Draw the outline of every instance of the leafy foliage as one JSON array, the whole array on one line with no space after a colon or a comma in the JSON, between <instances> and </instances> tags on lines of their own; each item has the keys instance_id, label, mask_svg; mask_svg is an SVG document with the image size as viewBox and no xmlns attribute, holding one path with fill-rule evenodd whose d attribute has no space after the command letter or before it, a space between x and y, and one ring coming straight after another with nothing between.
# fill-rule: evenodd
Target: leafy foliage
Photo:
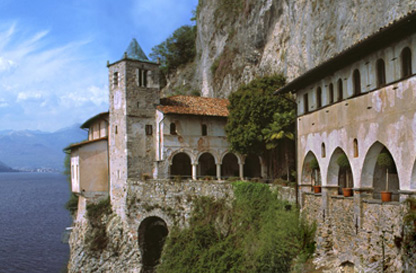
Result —
<instances>
[{"instance_id":1,"label":"leafy foliage","mask_svg":"<svg viewBox=\"0 0 416 273\"><path fill-rule=\"evenodd\" d=\"M160 57L161 65L161 72L166 75L177 69L180 66L188 63L193 61L196 53L195 41L196 39L196 27L194 26L185 25L174 31L174 33L170 37L160 44L152 48L152 53L149 54L153 61Z\"/></svg>"},{"instance_id":2,"label":"leafy foliage","mask_svg":"<svg viewBox=\"0 0 416 273\"><path fill-rule=\"evenodd\" d=\"M86 244L91 251L100 251L106 248L108 241L108 236L106 230L106 226L102 219L104 215L108 215L112 213L110 198L105 198L107 199L102 200L96 204L92 203L87 205L87 218L92 229L89 233L88 231L85 241Z\"/></svg>"},{"instance_id":3,"label":"leafy foliage","mask_svg":"<svg viewBox=\"0 0 416 273\"><path fill-rule=\"evenodd\" d=\"M319 169L319 164L316 158L314 158L310 161L309 165L310 163L310 167L312 171L313 170Z\"/></svg>"},{"instance_id":4,"label":"leafy foliage","mask_svg":"<svg viewBox=\"0 0 416 273\"><path fill-rule=\"evenodd\" d=\"M277 199L277 194L270 191L269 187L263 184L243 182L234 182L234 199L232 207L223 200L216 200L206 197L199 198L195 201L189 227L182 230L174 229L169 236L162 255L162 262L156 272L284 272L288 272L293 265L294 259L299 256L310 257L314 250L314 244L313 240L315 229L314 225L310 225L301 218L298 211L287 202Z\"/></svg>"},{"instance_id":5,"label":"leafy foliage","mask_svg":"<svg viewBox=\"0 0 416 273\"><path fill-rule=\"evenodd\" d=\"M233 150L243 154L262 154L267 149L275 148L279 140L285 137L289 138L293 138L293 125L295 120L294 109L294 104L291 102L288 94L278 95L273 94L278 88L284 85L286 79L281 75L274 75L256 79L246 85L242 85L238 90L230 95L229 115L227 124L225 128L228 140Z\"/></svg>"},{"instance_id":6,"label":"leafy foliage","mask_svg":"<svg viewBox=\"0 0 416 273\"><path fill-rule=\"evenodd\" d=\"M380 167L389 168L389 169L392 168L394 163L392 158L389 152L383 152L379 154L377 158L377 163Z\"/></svg>"},{"instance_id":7,"label":"leafy foliage","mask_svg":"<svg viewBox=\"0 0 416 273\"><path fill-rule=\"evenodd\" d=\"M340 155L337 159L337 163L341 169L346 169L350 167L350 166L347 156L344 154Z\"/></svg>"},{"instance_id":8,"label":"leafy foliage","mask_svg":"<svg viewBox=\"0 0 416 273\"><path fill-rule=\"evenodd\" d=\"M79 200L78 196L72 193L70 196L69 200L65 203L65 208L74 216L78 208L78 200Z\"/></svg>"}]
</instances>

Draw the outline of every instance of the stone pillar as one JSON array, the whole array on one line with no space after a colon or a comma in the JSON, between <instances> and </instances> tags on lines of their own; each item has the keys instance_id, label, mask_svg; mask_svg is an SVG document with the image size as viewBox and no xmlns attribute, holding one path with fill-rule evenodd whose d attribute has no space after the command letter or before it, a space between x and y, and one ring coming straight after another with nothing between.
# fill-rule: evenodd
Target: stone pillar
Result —
<instances>
[{"instance_id":1,"label":"stone pillar","mask_svg":"<svg viewBox=\"0 0 416 273\"><path fill-rule=\"evenodd\" d=\"M326 186L322 186L322 200L321 207L324 217L328 216L330 211L330 200L331 196L334 196L338 194L338 188L340 188L336 185L324 185Z\"/></svg>"},{"instance_id":2,"label":"stone pillar","mask_svg":"<svg viewBox=\"0 0 416 273\"><path fill-rule=\"evenodd\" d=\"M356 233L358 233L359 228L363 227L362 226L362 220L364 216L363 209L363 200L366 199L370 199L372 198L373 188L355 188L353 189L354 193L354 224L356 228Z\"/></svg>"},{"instance_id":3,"label":"stone pillar","mask_svg":"<svg viewBox=\"0 0 416 273\"><path fill-rule=\"evenodd\" d=\"M216 170L217 180L221 180L221 164L216 164Z\"/></svg>"},{"instance_id":4,"label":"stone pillar","mask_svg":"<svg viewBox=\"0 0 416 273\"><path fill-rule=\"evenodd\" d=\"M243 163L239 163L239 175L241 180L244 180L244 170L243 172L244 168L244 164Z\"/></svg>"},{"instance_id":5,"label":"stone pillar","mask_svg":"<svg viewBox=\"0 0 416 273\"><path fill-rule=\"evenodd\" d=\"M192 180L197 180L197 165L199 164L192 164Z\"/></svg>"}]
</instances>

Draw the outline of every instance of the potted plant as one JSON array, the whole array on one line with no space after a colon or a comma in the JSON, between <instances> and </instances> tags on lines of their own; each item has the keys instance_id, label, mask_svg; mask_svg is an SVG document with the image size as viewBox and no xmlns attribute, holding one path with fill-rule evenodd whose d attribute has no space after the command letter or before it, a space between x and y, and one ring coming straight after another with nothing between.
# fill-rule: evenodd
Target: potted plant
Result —
<instances>
[{"instance_id":1,"label":"potted plant","mask_svg":"<svg viewBox=\"0 0 416 273\"><path fill-rule=\"evenodd\" d=\"M314 193L320 193L321 191L321 186L319 182L319 164L316 158L314 158L310 161L311 175L311 180L314 181L313 185Z\"/></svg>"},{"instance_id":2,"label":"potted plant","mask_svg":"<svg viewBox=\"0 0 416 273\"><path fill-rule=\"evenodd\" d=\"M386 152L383 152L378 155L377 160L377 164L381 167L386 169L386 186L385 191L381 191L381 198L382 202L387 202L391 201L392 192L390 191L389 190L389 168L390 170L393 168L394 164L390 154Z\"/></svg>"},{"instance_id":3,"label":"potted plant","mask_svg":"<svg viewBox=\"0 0 416 273\"><path fill-rule=\"evenodd\" d=\"M345 173L345 182L346 180L345 186L346 187L342 188L343 194L344 197L348 197L352 196L352 186L350 183L349 175L350 165L347 156L344 154L338 157L337 162L340 168L340 171L346 172Z\"/></svg>"}]
</instances>

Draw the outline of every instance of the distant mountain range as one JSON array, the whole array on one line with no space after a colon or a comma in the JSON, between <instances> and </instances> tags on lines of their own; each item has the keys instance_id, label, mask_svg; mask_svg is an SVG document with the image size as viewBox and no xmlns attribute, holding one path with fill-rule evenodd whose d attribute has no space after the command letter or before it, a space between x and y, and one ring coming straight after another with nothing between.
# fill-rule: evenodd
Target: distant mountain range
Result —
<instances>
[{"instance_id":1,"label":"distant mountain range","mask_svg":"<svg viewBox=\"0 0 416 273\"><path fill-rule=\"evenodd\" d=\"M42 171L62 171L65 154L62 149L72 143L77 142L87 139L87 132L79 128L79 123L72 126L61 129L55 132L29 131L31 130L18 131L8 130L0 131L0 172L8 171L10 168L18 170L35 171L35 170Z\"/></svg>"}]
</instances>

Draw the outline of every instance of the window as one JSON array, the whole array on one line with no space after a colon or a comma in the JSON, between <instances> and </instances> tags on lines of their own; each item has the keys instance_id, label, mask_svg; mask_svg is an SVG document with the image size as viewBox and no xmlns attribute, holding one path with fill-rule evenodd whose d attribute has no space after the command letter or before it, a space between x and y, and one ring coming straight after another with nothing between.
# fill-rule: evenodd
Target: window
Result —
<instances>
[{"instance_id":1,"label":"window","mask_svg":"<svg viewBox=\"0 0 416 273\"><path fill-rule=\"evenodd\" d=\"M412 74L411 54L411 52L409 48L407 47L403 49L401 53L402 74L402 78L409 76Z\"/></svg>"},{"instance_id":2,"label":"window","mask_svg":"<svg viewBox=\"0 0 416 273\"><path fill-rule=\"evenodd\" d=\"M358 147L358 143L357 139L354 139L353 143L354 149L354 157L358 157L359 155Z\"/></svg>"},{"instance_id":3,"label":"window","mask_svg":"<svg viewBox=\"0 0 416 273\"><path fill-rule=\"evenodd\" d=\"M115 126L115 134L118 134L118 128L119 127Z\"/></svg>"},{"instance_id":4,"label":"window","mask_svg":"<svg viewBox=\"0 0 416 273\"><path fill-rule=\"evenodd\" d=\"M207 136L207 125L206 124L202 124L201 128L202 132L202 136Z\"/></svg>"},{"instance_id":5,"label":"window","mask_svg":"<svg viewBox=\"0 0 416 273\"><path fill-rule=\"evenodd\" d=\"M173 135L177 135L176 126L176 124L175 123L171 123L170 126L170 134Z\"/></svg>"},{"instance_id":6,"label":"window","mask_svg":"<svg viewBox=\"0 0 416 273\"><path fill-rule=\"evenodd\" d=\"M119 83L118 78L118 72L114 72L113 75L113 86L116 87L118 86L118 81Z\"/></svg>"},{"instance_id":7,"label":"window","mask_svg":"<svg viewBox=\"0 0 416 273\"><path fill-rule=\"evenodd\" d=\"M332 83L330 83L329 86L329 103L333 103L334 101L334 88Z\"/></svg>"},{"instance_id":8,"label":"window","mask_svg":"<svg viewBox=\"0 0 416 273\"><path fill-rule=\"evenodd\" d=\"M322 106L322 92L321 87L318 87L316 92L317 100L317 108L321 108Z\"/></svg>"},{"instance_id":9,"label":"window","mask_svg":"<svg viewBox=\"0 0 416 273\"><path fill-rule=\"evenodd\" d=\"M354 96L359 95L361 92L361 86L360 73L358 69L355 69L353 73L353 86Z\"/></svg>"},{"instance_id":10,"label":"window","mask_svg":"<svg viewBox=\"0 0 416 273\"><path fill-rule=\"evenodd\" d=\"M326 150L325 145L323 142L321 145L321 154L322 158L325 158L326 156Z\"/></svg>"},{"instance_id":11,"label":"window","mask_svg":"<svg viewBox=\"0 0 416 273\"><path fill-rule=\"evenodd\" d=\"M309 106L308 97L308 93L306 93L305 95L304 93L303 100L304 112L305 114L309 112Z\"/></svg>"},{"instance_id":12,"label":"window","mask_svg":"<svg viewBox=\"0 0 416 273\"><path fill-rule=\"evenodd\" d=\"M339 101L343 100L343 84L342 79L339 79L338 82L338 96L337 101Z\"/></svg>"},{"instance_id":13,"label":"window","mask_svg":"<svg viewBox=\"0 0 416 273\"><path fill-rule=\"evenodd\" d=\"M139 69L137 69L136 74L137 72L137 76L138 82L137 83L139 87L146 87L147 85L147 70Z\"/></svg>"},{"instance_id":14,"label":"window","mask_svg":"<svg viewBox=\"0 0 416 273\"><path fill-rule=\"evenodd\" d=\"M385 64L383 59L378 59L376 64L377 76L377 87L381 87L385 85L386 81L385 70Z\"/></svg>"},{"instance_id":15,"label":"window","mask_svg":"<svg viewBox=\"0 0 416 273\"><path fill-rule=\"evenodd\" d=\"M152 134L152 125L146 125L145 127L145 131L147 136L151 136Z\"/></svg>"}]
</instances>

